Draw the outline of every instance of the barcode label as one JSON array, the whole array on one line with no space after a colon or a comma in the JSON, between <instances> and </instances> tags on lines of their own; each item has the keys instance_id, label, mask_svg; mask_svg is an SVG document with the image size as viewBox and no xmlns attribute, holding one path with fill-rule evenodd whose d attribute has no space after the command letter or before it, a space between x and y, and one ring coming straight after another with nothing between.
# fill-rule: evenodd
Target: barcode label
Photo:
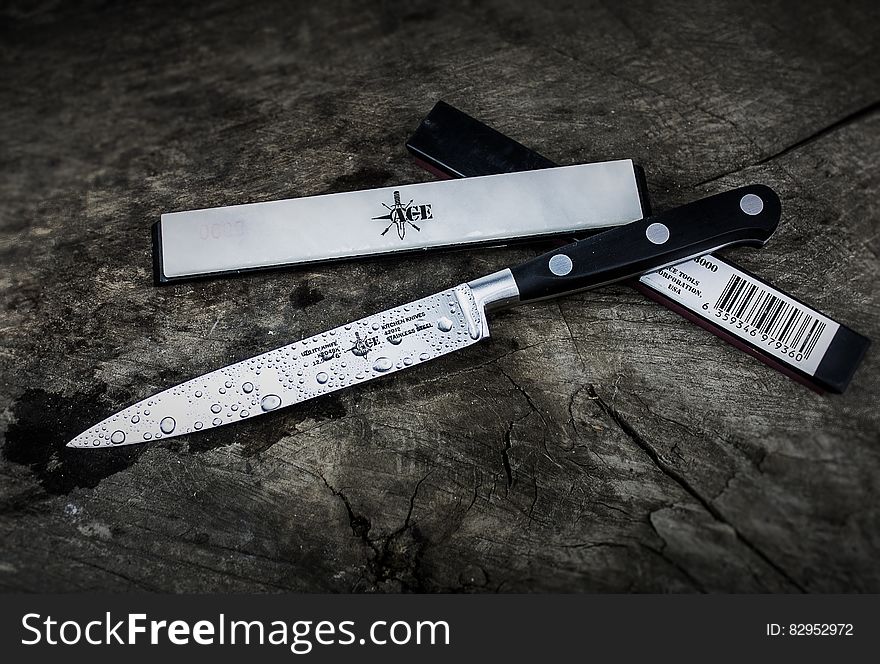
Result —
<instances>
[{"instance_id":1,"label":"barcode label","mask_svg":"<svg viewBox=\"0 0 880 664\"><path fill-rule=\"evenodd\" d=\"M729 265L706 256L641 277L642 282L735 335L765 350L787 364L813 375L838 329L839 324L767 285L757 281Z\"/></svg>"},{"instance_id":2,"label":"barcode label","mask_svg":"<svg viewBox=\"0 0 880 664\"><path fill-rule=\"evenodd\" d=\"M754 283L734 274L729 280L725 288L715 305L715 309L727 313L736 320L755 327L762 339L771 338L792 349L796 359L809 358L827 325L800 307L792 305Z\"/></svg>"}]
</instances>

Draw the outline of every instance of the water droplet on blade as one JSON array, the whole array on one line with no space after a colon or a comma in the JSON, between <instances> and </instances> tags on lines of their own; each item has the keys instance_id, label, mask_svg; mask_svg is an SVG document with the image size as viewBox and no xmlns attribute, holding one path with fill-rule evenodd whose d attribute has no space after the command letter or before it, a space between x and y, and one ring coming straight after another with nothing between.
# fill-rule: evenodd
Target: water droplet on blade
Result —
<instances>
[{"instance_id":1,"label":"water droplet on blade","mask_svg":"<svg viewBox=\"0 0 880 664\"><path fill-rule=\"evenodd\" d=\"M373 365L373 370L379 372L384 372L390 370L393 366L393 362L389 358L385 357L380 357L376 359Z\"/></svg>"},{"instance_id":2,"label":"water droplet on blade","mask_svg":"<svg viewBox=\"0 0 880 664\"><path fill-rule=\"evenodd\" d=\"M152 434L149 432L145 432L143 435L144 440L149 440L152 438Z\"/></svg>"},{"instance_id":3,"label":"water droplet on blade","mask_svg":"<svg viewBox=\"0 0 880 664\"><path fill-rule=\"evenodd\" d=\"M447 317L441 317L437 322L437 327L440 331L447 332L451 330L453 326L453 322Z\"/></svg>"},{"instance_id":4,"label":"water droplet on blade","mask_svg":"<svg viewBox=\"0 0 880 664\"><path fill-rule=\"evenodd\" d=\"M211 406L211 412L216 414L221 412L222 408L220 404L216 403Z\"/></svg>"},{"instance_id":5,"label":"water droplet on blade","mask_svg":"<svg viewBox=\"0 0 880 664\"><path fill-rule=\"evenodd\" d=\"M424 352L420 354L419 359L421 361L425 361L429 359L430 359L431 355L427 352Z\"/></svg>"},{"instance_id":6,"label":"water droplet on blade","mask_svg":"<svg viewBox=\"0 0 880 664\"><path fill-rule=\"evenodd\" d=\"M202 392L200 391L196 391L194 394L195 397L200 398L202 397Z\"/></svg>"},{"instance_id":7,"label":"water droplet on blade","mask_svg":"<svg viewBox=\"0 0 880 664\"><path fill-rule=\"evenodd\" d=\"M130 418L131 423L136 424L140 421L140 417L137 415L135 415Z\"/></svg>"},{"instance_id":8,"label":"water droplet on blade","mask_svg":"<svg viewBox=\"0 0 880 664\"><path fill-rule=\"evenodd\" d=\"M222 424L222 419L220 418L214 418L212 422L213 426L218 426Z\"/></svg>"},{"instance_id":9,"label":"water droplet on blade","mask_svg":"<svg viewBox=\"0 0 880 664\"><path fill-rule=\"evenodd\" d=\"M242 386L242 388L243 392L248 393L248 394L252 392L254 388L253 384L249 382L245 382Z\"/></svg>"},{"instance_id":10,"label":"water droplet on blade","mask_svg":"<svg viewBox=\"0 0 880 664\"><path fill-rule=\"evenodd\" d=\"M269 394L262 398L260 405L263 411L271 411L278 408L281 404L281 400L278 396L273 394Z\"/></svg>"},{"instance_id":11,"label":"water droplet on blade","mask_svg":"<svg viewBox=\"0 0 880 664\"><path fill-rule=\"evenodd\" d=\"M160 429L163 433L168 434L172 433L176 425L176 421L171 417L164 417L160 422Z\"/></svg>"},{"instance_id":12,"label":"water droplet on blade","mask_svg":"<svg viewBox=\"0 0 880 664\"><path fill-rule=\"evenodd\" d=\"M199 421L198 421L194 423L194 427L196 430L200 430L203 426L203 423Z\"/></svg>"},{"instance_id":13,"label":"water droplet on blade","mask_svg":"<svg viewBox=\"0 0 880 664\"><path fill-rule=\"evenodd\" d=\"M324 371L320 372L316 375L316 379L319 384L324 384L328 382L329 378L328 374Z\"/></svg>"},{"instance_id":14,"label":"water droplet on blade","mask_svg":"<svg viewBox=\"0 0 880 664\"><path fill-rule=\"evenodd\" d=\"M121 444L125 439L125 435L123 431L117 430L112 433L110 439L113 444Z\"/></svg>"}]
</instances>

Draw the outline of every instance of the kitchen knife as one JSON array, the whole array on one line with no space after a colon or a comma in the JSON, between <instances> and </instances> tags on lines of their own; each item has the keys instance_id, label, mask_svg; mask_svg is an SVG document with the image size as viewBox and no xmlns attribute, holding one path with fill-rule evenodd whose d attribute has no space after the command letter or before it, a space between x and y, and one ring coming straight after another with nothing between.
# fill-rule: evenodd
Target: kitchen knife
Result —
<instances>
[{"instance_id":1,"label":"kitchen knife","mask_svg":"<svg viewBox=\"0 0 880 664\"><path fill-rule=\"evenodd\" d=\"M78 448L100 448L153 441L240 421L415 365L465 347L490 336L485 312L509 305L545 299L600 286L685 261L734 244L763 245L778 225L782 205L774 192L764 185L751 185L715 195L636 222L620 226L537 257L517 267L502 270L430 296L356 321L184 382L122 410L77 436L67 446Z\"/></svg>"}]
</instances>

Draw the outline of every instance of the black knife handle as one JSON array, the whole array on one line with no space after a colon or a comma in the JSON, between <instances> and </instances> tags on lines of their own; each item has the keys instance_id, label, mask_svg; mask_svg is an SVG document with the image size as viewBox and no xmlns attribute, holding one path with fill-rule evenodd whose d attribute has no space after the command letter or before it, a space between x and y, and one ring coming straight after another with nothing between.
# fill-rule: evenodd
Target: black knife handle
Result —
<instances>
[{"instance_id":1,"label":"black knife handle","mask_svg":"<svg viewBox=\"0 0 880 664\"><path fill-rule=\"evenodd\" d=\"M720 248L734 244L763 245L775 230L780 219L781 205L778 197L772 189L764 185L750 185L705 198L648 218L614 228L547 253L511 269L518 288L520 301L536 300L587 289L654 271L662 267L710 253Z\"/></svg>"}]
</instances>

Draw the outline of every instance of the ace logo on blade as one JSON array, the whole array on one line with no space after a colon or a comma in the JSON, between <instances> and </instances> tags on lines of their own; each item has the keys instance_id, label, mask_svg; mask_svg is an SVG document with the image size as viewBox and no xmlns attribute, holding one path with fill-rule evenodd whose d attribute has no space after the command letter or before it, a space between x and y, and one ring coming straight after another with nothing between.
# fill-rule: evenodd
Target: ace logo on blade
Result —
<instances>
[{"instance_id":1,"label":"ace logo on blade","mask_svg":"<svg viewBox=\"0 0 880 664\"><path fill-rule=\"evenodd\" d=\"M407 227L411 227L418 231L422 230L415 222L433 219L431 204L425 204L413 205L413 198L406 204L401 203L399 191L393 191L394 202L392 206L381 203L389 212L385 215L375 217L371 219L376 220L390 221L380 235L385 236L394 226L401 241L405 238Z\"/></svg>"},{"instance_id":2,"label":"ace logo on blade","mask_svg":"<svg viewBox=\"0 0 880 664\"><path fill-rule=\"evenodd\" d=\"M361 338L359 332L355 331L355 336L354 345L345 352L351 352L354 356L363 357L367 355L373 347L379 343L379 340L377 336Z\"/></svg>"}]
</instances>

